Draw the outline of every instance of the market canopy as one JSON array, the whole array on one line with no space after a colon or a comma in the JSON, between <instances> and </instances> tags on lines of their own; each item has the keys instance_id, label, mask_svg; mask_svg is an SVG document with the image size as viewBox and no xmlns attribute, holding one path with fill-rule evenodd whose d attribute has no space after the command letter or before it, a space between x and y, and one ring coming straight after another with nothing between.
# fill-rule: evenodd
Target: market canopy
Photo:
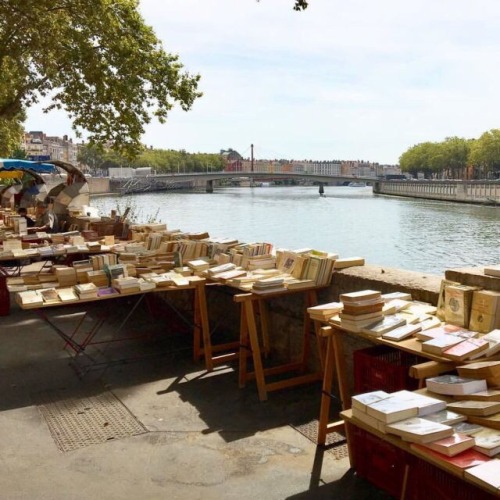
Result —
<instances>
[{"instance_id":1,"label":"market canopy","mask_svg":"<svg viewBox=\"0 0 500 500\"><path fill-rule=\"evenodd\" d=\"M21 171L10 171L0 170L0 179L21 179L24 175L25 174Z\"/></svg>"},{"instance_id":2,"label":"market canopy","mask_svg":"<svg viewBox=\"0 0 500 500\"><path fill-rule=\"evenodd\" d=\"M29 170L39 173L54 173L56 170L53 164L47 163L35 162L26 160L12 159L0 159L0 170L5 170L12 171L10 170L26 171L24 170L31 171Z\"/></svg>"}]
</instances>

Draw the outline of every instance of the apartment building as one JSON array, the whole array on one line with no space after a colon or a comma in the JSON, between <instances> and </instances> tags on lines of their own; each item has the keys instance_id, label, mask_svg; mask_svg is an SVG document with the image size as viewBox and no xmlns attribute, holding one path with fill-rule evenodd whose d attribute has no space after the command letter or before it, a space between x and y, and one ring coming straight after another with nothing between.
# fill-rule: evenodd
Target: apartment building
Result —
<instances>
[{"instance_id":1,"label":"apartment building","mask_svg":"<svg viewBox=\"0 0 500 500\"><path fill-rule=\"evenodd\" d=\"M77 158L80 145L76 143L65 134L62 138L55 136L48 136L42 131L25 132L23 147L29 159L43 161L58 160L70 163L74 165L78 164Z\"/></svg>"}]
</instances>

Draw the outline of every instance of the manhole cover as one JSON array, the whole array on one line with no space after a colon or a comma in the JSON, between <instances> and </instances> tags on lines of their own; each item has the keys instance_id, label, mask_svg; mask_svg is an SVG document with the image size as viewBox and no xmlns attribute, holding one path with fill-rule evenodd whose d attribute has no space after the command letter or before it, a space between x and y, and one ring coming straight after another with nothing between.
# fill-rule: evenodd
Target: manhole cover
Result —
<instances>
[{"instance_id":1,"label":"manhole cover","mask_svg":"<svg viewBox=\"0 0 500 500\"><path fill-rule=\"evenodd\" d=\"M348 456L348 449L345 436L335 432L330 432L326 437L325 450L334 455L336 459L341 459ZM314 443L317 444L318 420L311 420L313 421L298 425L292 425L292 427Z\"/></svg>"},{"instance_id":2,"label":"manhole cover","mask_svg":"<svg viewBox=\"0 0 500 500\"><path fill-rule=\"evenodd\" d=\"M99 444L111 440L146 433L146 429L130 412L114 394L108 391L93 395L77 394L64 390L43 392L38 395L39 402L38 407L46 421L50 431L59 449L64 452L70 451L93 444Z\"/></svg>"}]
</instances>

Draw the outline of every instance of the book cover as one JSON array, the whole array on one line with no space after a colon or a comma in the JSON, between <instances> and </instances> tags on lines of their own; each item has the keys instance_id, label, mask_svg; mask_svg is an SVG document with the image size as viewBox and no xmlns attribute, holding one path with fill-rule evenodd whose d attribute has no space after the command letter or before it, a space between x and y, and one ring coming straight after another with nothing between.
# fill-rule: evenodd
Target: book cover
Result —
<instances>
[{"instance_id":1,"label":"book cover","mask_svg":"<svg viewBox=\"0 0 500 500\"><path fill-rule=\"evenodd\" d=\"M461 469L466 469L478 465L489 462L491 458L471 448L464 451L459 454L452 457L433 451L425 445L412 443L409 447L423 454L436 459L453 465Z\"/></svg>"},{"instance_id":2,"label":"book cover","mask_svg":"<svg viewBox=\"0 0 500 500\"><path fill-rule=\"evenodd\" d=\"M59 296L55 288L50 288L48 289L44 289L39 291L43 299L43 302L47 304L52 304L61 302L59 298Z\"/></svg>"},{"instance_id":3,"label":"book cover","mask_svg":"<svg viewBox=\"0 0 500 500\"><path fill-rule=\"evenodd\" d=\"M496 495L500 495L500 476L499 472L500 468L500 459L495 459L488 462L469 468L464 471L464 477L474 483L484 487Z\"/></svg>"},{"instance_id":4,"label":"book cover","mask_svg":"<svg viewBox=\"0 0 500 500\"><path fill-rule=\"evenodd\" d=\"M451 426L458 423L466 421L467 417L464 415L446 409L439 411L423 416L422 418L438 423Z\"/></svg>"},{"instance_id":5,"label":"book cover","mask_svg":"<svg viewBox=\"0 0 500 500\"><path fill-rule=\"evenodd\" d=\"M453 434L453 429L449 426L437 423L418 417L414 417L388 424L386 427L387 433L398 435L406 441L423 444L449 437Z\"/></svg>"},{"instance_id":6,"label":"book cover","mask_svg":"<svg viewBox=\"0 0 500 500\"><path fill-rule=\"evenodd\" d=\"M485 427L481 425L472 423L467 421L466 421L455 424L453 424L452 427L455 433L456 432L461 433L469 435L474 435L484 429Z\"/></svg>"},{"instance_id":7,"label":"book cover","mask_svg":"<svg viewBox=\"0 0 500 500\"><path fill-rule=\"evenodd\" d=\"M102 287L97 290L97 296L100 297L114 295L118 295L118 291L112 287Z\"/></svg>"},{"instance_id":8,"label":"book cover","mask_svg":"<svg viewBox=\"0 0 500 500\"><path fill-rule=\"evenodd\" d=\"M416 417L418 414L418 408L414 402L403 399L393 395L375 402L367 406L366 413L387 424L411 417Z\"/></svg>"},{"instance_id":9,"label":"book cover","mask_svg":"<svg viewBox=\"0 0 500 500\"><path fill-rule=\"evenodd\" d=\"M486 455L491 457L497 455L500 451L500 430L487 428L484 428L475 434L474 433L475 444L474 449Z\"/></svg>"},{"instance_id":10,"label":"book cover","mask_svg":"<svg viewBox=\"0 0 500 500\"><path fill-rule=\"evenodd\" d=\"M427 352L438 355L441 354L457 344L464 342L462 338L456 336L450 335L445 334L433 339L426 341L422 343L422 351Z\"/></svg>"},{"instance_id":11,"label":"book cover","mask_svg":"<svg viewBox=\"0 0 500 500\"><path fill-rule=\"evenodd\" d=\"M352 397L352 408L357 408L365 412L367 407L368 406L374 403L390 397L390 394L384 391L378 390L379 391L374 391L353 396Z\"/></svg>"},{"instance_id":12,"label":"book cover","mask_svg":"<svg viewBox=\"0 0 500 500\"><path fill-rule=\"evenodd\" d=\"M459 326L453 325L443 324L445 325L441 325L426 329L416 335L417 338L423 342L431 340L439 337L445 335L460 331L463 329Z\"/></svg>"},{"instance_id":13,"label":"book cover","mask_svg":"<svg viewBox=\"0 0 500 500\"><path fill-rule=\"evenodd\" d=\"M382 338L393 341L398 342L405 339L413 336L422 329L419 324L407 324L402 326L401 326L383 334L382 333Z\"/></svg>"},{"instance_id":14,"label":"book cover","mask_svg":"<svg viewBox=\"0 0 500 500\"><path fill-rule=\"evenodd\" d=\"M380 336L398 327L406 324L406 320L396 315L392 315L390 316L385 316L379 321L370 324L362 328L362 332L367 334L376 336Z\"/></svg>"},{"instance_id":15,"label":"book cover","mask_svg":"<svg viewBox=\"0 0 500 500\"><path fill-rule=\"evenodd\" d=\"M478 288L465 285L450 285L445 287L445 322L468 328L473 292Z\"/></svg>"},{"instance_id":16,"label":"book cover","mask_svg":"<svg viewBox=\"0 0 500 500\"><path fill-rule=\"evenodd\" d=\"M496 328L500 328L500 292L488 290L481 290L473 292L470 320L469 327L472 329L482 333L487 333Z\"/></svg>"},{"instance_id":17,"label":"book cover","mask_svg":"<svg viewBox=\"0 0 500 500\"><path fill-rule=\"evenodd\" d=\"M340 294L339 300L344 303L348 303L364 301L371 301L376 300L381 298L381 292L372 290L365 290L361 291Z\"/></svg>"}]
</instances>

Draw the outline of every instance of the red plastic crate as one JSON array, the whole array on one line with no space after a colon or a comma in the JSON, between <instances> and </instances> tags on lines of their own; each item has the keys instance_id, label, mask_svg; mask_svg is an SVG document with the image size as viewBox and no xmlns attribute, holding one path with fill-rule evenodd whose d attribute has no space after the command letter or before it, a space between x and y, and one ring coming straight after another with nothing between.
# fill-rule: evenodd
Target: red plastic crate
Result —
<instances>
[{"instance_id":1,"label":"red plastic crate","mask_svg":"<svg viewBox=\"0 0 500 500\"><path fill-rule=\"evenodd\" d=\"M383 390L390 393L396 391L405 389L410 390L414 390L418 389L418 380L409 376L409 370L411 366L427 361L426 359L388 346L379 345L372 347L354 351L353 356L354 378L354 389L356 394L379 390Z\"/></svg>"},{"instance_id":2,"label":"red plastic crate","mask_svg":"<svg viewBox=\"0 0 500 500\"><path fill-rule=\"evenodd\" d=\"M451 499L458 500L492 500L496 497L435 466L423 460L414 457L409 470L405 498L407 500L447 500Z\"/></svg>"},{"instance_id":3,"label":"red plastic crate","mask_svg":"<svg viewBox=\"0 0 500 500\"><path fill-rule=\"evenodd\" d=\"M408 461L411 457L403 450L388 443L358 427L349 424L349 430L351 450L353 455L356 472L358 476L364 478L377 487L385 491L396 498L400 498L402 491L405 471Z\"/></svg>"}]
</instances>

